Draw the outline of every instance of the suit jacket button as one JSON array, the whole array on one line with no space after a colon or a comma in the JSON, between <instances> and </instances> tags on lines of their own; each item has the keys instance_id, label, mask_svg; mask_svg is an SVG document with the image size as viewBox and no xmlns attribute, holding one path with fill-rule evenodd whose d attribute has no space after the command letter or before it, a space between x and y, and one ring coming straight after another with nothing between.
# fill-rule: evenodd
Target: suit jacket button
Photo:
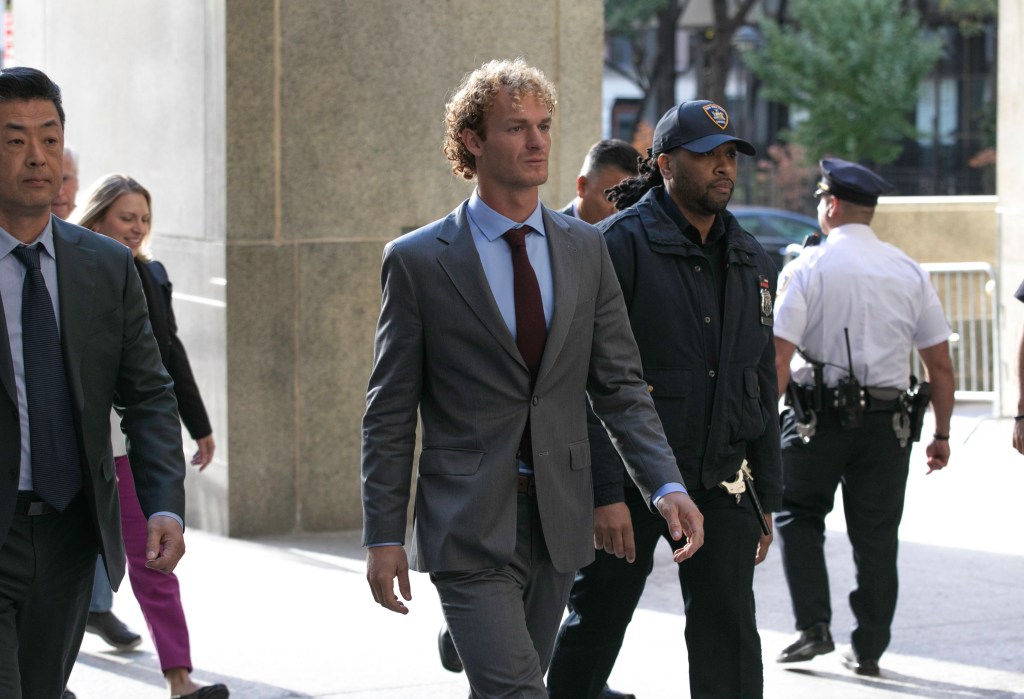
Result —
<instances>
[{"instance_id":1,"label":"suit jacket button","mask_svg":"<svg viewBox=\"0 0 1024 699\"><path fill-rule=\"evenodd\" d=\"M533 406L537 406L538 405L540 401L539 397L535 396L534 396L531 401Z\"/></svg>"}]
</instances>

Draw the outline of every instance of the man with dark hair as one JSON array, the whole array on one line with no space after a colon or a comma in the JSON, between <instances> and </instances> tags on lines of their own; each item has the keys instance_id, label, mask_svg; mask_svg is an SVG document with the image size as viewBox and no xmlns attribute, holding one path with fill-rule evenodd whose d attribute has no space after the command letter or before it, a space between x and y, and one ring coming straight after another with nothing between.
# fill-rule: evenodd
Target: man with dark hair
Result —
<instances>
[{"instance_id":1,"label":"man with dark hair","mask_svg":"<svg viewBox=\"0 0 1024 699\"><path fill-rule=\"evenodd\" d=\"M606 191L628 178L637 174L641 156L633 146L626 142L618 139L605 139L594 144L586 155L576 182L577 197L559 212L577 218L591 224L595 224L614 213L616 208L606 198Z\"/></svg>"},{"instance_id":2,"label":"man with dark hair","mask_svg":"<svg viewBox=\"0 0 1024 699\"><path fill-rule=\"evenodd\" d=\"M703 699L759 699L763 691L761 648L754 614L753 567L764 559L772 539L769 514L781 503L781 465L772 326L776 268L766 253L726 209L733 192L739 154L754 155L753 146L737 136L724 108L700 99L669 109L656 126L651 156L640 165L640 176L622 182L609 193L620 212L600 223L628 310L647 385L674 454L676 469L705 518L709 535L699 555L679 563L679 576L686 612L685 630L691 697ZM624 696L605 687L652 566L655 548L662 537L675 547L662 522L650 517L599 423L591 422L590 438L594 471L597 559L577 573L569 601L570 613L559 632L547 682L551 699L589 699ZM617 548L626 548L625 558L614 554Z\"/></svg>"},{"instance_id":3,"label":"man with dark hair","mask_svg":"<svg viewBox=\"0 0 1024 699\"><path fill-rule=\"evenodd\" d=\"M775 336L779 390L786 391L792 408L783 413L784 498L776 522L798 636L777 658L780 663L802 662L832 651L830 587L824 551L826 517L832 510L836 490L842 488L845 520L857 570L855 587L848 599L857 622L842 663L857 675L879 675L879 660L889 643L898 590L897 550L912 444L911 417L921 417L929 401L911 379L910 356L915 347L923 363L930 392L936 430L926 449L928 472L946 467L949 457L949 429L954 400L954 381L948 341L951 331L928 273L895 246L881 241L870 228L878 198L894 187L863 165L837 158L820 160L821 178L817 190L819 223L824 237L820 245L808 247L781 271Z\"/></svg>"},{"instance_id":4,"label":"man with dark hair","mask_svg":"<svg viewBox=\"0 0 1024 699\"><path fill-rule=\"evenodd\" d=\"M518 60L489 62L469 75L447 105L445 150L456 174L478 182L471 198L446 217L387 244L382 265L382 303L362 430L363 542L368 548L367 577L374 599L389 611L406 614L405 600L411 599L408 568L430 573L474 696L546 699L544 673L575 570L593 559L593 494L585 393L612 433L647 506L659 510L680 547L675 558L687 559L703 544L702 518L683 488L641 374L636 347L602 238L587 224L546 209L539 201L539 188L547 179L555 91L542 72ZM422 426L411 562L404 549L418 418Z\"/></svg>"},{"instance_id":5,"label":"man with dark hair","mask_svg":"<svg viewBox=\"0 0 1024 699\"><path fill-rule=\"evenodd\" d=\"M110 442L109 414L113 403L122 411L140 503L149 517L147 551L150 566L169 573L183 554L184 464L174 393L150 329L142 288L129 251L120 244L51 216L51 204L62 183L64 120L59 88L39 70L20 67L0 71L0 313L0 462L6 470L0 492L0 696L13 699L56 698L62 694L82 640L97 552L102 552L111 581L119 584L125 570Z\"/></svg>"}]
</instances>

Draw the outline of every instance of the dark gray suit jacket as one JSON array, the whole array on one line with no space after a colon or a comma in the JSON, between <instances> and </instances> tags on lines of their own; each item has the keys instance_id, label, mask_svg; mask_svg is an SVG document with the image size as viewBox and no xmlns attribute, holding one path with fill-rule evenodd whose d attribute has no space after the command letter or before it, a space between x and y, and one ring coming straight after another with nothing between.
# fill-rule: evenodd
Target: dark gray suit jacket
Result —
<instances>
[{"instance_id":1,"label":"dark gray suit jacket","mask_svg":"<svg viewBox=\"0 0 1024 699\"><path fill-rule=\"evenodd\" d=\"M123 420L138 498L146 515L165 510L184 517L184 461L178 415L170 378L165 370L151 329L140 281L129 249L114 240L52 217L56 256L62 348L69 381L83 474L83 488L93 514L110 581L116 590L124 574L125 558L110 437L109 417L112 403L124 410ZM0 304L0 539L1 547L10 529L17 492L21 439L14 374L3 310Z\"/></svg>"},{"instance_id":2,"label":"dark gray suit jacket","mask_svg":"<svg viewBox=\"0 0 1024 699\"><path fill-rule=\"evenodd\" d=\"M516 542L516 451L528 416L531 421L537 501L552 563L562 572L572 572L593 560L593 491L587 425L587 393L645 496L680 477L646 387L618 283L602 236L589 224L543 209L554 284L554 311L536 385L531 391L529 372L493 298L469 228L466 202L445 218L391 242L385 249L382 270L383 298L363 426L364 545L405 541L418 417L423 426L410 563L418 571L471 570L505 565L511 560Z\"/></svg>"}]
</instances>

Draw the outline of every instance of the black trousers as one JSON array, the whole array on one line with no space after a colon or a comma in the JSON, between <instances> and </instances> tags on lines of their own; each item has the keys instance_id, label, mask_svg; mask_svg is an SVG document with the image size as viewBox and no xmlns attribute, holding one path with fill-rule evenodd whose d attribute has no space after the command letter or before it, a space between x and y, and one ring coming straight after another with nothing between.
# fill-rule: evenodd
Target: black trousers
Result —
<instances>
[{"instance_id":1,"label":"black trousers","mask_svg":"<svg viewBox=\"0 0 1024 699\"><path fill-rule=\"evenodd\" d=\"M679 565L679 576L686 612L685 636L689 663L690 697L704 699L759 699L764 691L760 640L756 626L752 586L755 554L761 531L750 501L744 496L740 504L723 490L717 488L698 501L704 517L705 543L694 557ZM626 501L632 516L637 553L634 564L598 550L595 562L578 571L570 594L569 613L559 631L548 676L548 691L551 699L592 699L599 696L615 663L625 633L653 565L654 551L662 536L676 549L684 542L673 542L660 515L650 512L636 489L628 488ZM674 683L670 669L651 668L652 673L664 672L666 689Z\"/></svg>"},{"instance_id":2,"label":"black trousers","mask_svg":"<svg viewBox=\"0 0 1024 699\"><path fill-rule=\"evenodd\" d=\"M898 591L897 558L899 525L902 517L911 446L900 447L892 426L892 413L865 413L862 427L843 431L833 413L819 414L816 434L807 445L795 435L795 419L791 410L783 414L784 499L782 511L775 517L776 527L781 544L784 570L790 592L797 630L805 629L817 623L831 623L829 582L824 553L825 517L833 508L836 489L841 486L847 528L857 570L855 586L848 599L857 622L850 641L859 658L878 659L888 646Z\"/></svg>"},{"instance_id":3,"label":"black trousers","mask_svg":"<svg viewBox=\"0 0 1024 699\"><path fill-rule=\"evenodd\" d=\"M84 632L98 548L97 539L84 494L80 493L63 512L32 516L16 514L0 553L0 697L7 699L60 699L78 653Z\"/></svg>"}]
</instances>

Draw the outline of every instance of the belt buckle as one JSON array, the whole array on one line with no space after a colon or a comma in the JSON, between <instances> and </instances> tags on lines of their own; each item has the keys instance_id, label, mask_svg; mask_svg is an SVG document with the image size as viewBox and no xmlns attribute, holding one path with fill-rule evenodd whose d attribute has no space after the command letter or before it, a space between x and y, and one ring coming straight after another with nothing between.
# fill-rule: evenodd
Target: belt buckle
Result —
<instances>
[{"instance_id":1,"label":"belt buckle","mask_svg":"<svg viewBox=\"0 0 1024 699\"><path fill-rule=\"evenodd\" d=\"M536 496L536 483L533 475L519 474L517 482L517 492L523 494L530 496Z\"/></svg>"}]
</instances>

